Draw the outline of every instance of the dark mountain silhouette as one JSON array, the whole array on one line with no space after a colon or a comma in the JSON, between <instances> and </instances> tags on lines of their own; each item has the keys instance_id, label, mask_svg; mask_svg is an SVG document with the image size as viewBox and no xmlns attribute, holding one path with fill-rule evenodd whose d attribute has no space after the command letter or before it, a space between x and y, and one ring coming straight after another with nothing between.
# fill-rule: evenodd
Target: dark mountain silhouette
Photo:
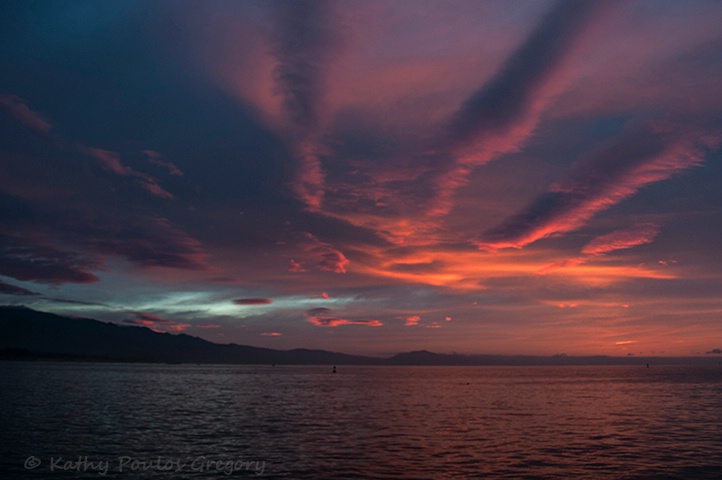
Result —
<instances>
[{"instance_id":1,"label":"dark mountain silhouette","mask_svg":"<svg viewBox=\"0 0 722 480\"><path fill-rule=\"evenodd\" d=\"M218 344L185 334L158 333L142 326L123 326L91 319L71 318L18 306L0 306L0 359L33 360L54 360L187 363L331 365L434 365L438 366L487 365L624 365L667 364L718 364L720 359L711 357L647 357L574 356L558 355L548 357L517 355L475 355L443 354L422 350L398 354L386 359L307 349L280 350L233 344Z\"/></svg>"},{"instance_id":2,"label":"dark mountain silhouette","mask_svg":"<svg viewBox=\"0 0 722 480\"><path fill-rule=\"evenodd\" d=\"M23 307L0 307L0 348L6 357L22 358L45 357L51 359L73 358L89 360L148 362L269 364L372 364L381 362L371 357L354 356L320 350L298 349L286 351L232 344L217 344L185 334L158 333L145 327L133 326L122 326L90 319L68 318Z\"/></svg>"}]
</instances>

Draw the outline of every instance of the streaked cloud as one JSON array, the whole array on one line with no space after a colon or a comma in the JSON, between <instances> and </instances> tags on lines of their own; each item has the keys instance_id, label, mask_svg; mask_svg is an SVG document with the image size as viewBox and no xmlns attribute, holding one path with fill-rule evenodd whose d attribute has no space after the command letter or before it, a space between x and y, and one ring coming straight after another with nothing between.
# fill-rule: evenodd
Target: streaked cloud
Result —
<instances>
[{"instance_id":1,"label":"streaked cloud","mask_svg":"<svg viewBox=\"0 0 722 480\"><path fill-rule=\"evenodd\" d=\"M325 176L320 157L326 149L320 142L323 131L325 110L324 102L327 70L333 54L338 48L338 34L335 29L334 3L316 0L281 0L276 3L275 17L276 21L273 42L273 52L278 62L274 70L275 80L282 98L282 104L288 120L299 166L294 183L295 192L310 209L319 210L323 199Z\"/></svg>"},{"instance_id":2,"label":"streaked cloud","mask_svg":"<svg viewBox=\"0 0 722 480\"><path fill-rule=\"evenodd\" d=\"M645 244L651 243L657 235L659 230L659 226L652 224L646 224L622 230L617 230L608 234L603 235L596 238L585 245L581 252L582 254L591 255L599 255L618 250L626 249Z\"/></svg>"},{"instance_id":3,"label":"streaked cloud","mask_svg":"<svg viewBox=\"0 0 722 480\"><path fill-rule=\"evenodd\" d=\"M316 326L323 327L335 327L347 325L361 325L373 327L380 327L384 325L378 320L351 320L337 317L332 309L324 308L315 308L304 312L308 321Z\"/></svg>"},{"instance_id":4,"label":"streaked cloud","mask_svg":"<svg viewBox=\"0 0 722 480\"><path fill-rule=\"evenodd\" d=\"M563 89L566 63L578 45L584 32L612 1L585 2L565 0L557 3L544 17L521 45L508 59L492 79L467 99L452 119L442 142L440 156L450 156L453 160L440 162L439 173L435 180L435 194L429 214L436 215L447 214L452 207L452 196L455 190L467 183L467 178L475 166L482 165L501 155L518 150L537 126L540 114L552 98Z\"/></svg>"},{"instance_id":5,"label":"streaked cloud","mask_svg":"<svg viewBox=\"0 0 722 480\"><path fill-rule=\"evenodd\" d=\"M265 298L243 298L241 299L232 300L234 304L243 306L264 305L271 304L273 299Z\"/></svg>"},{"instance_id":6,"label":"streaked cloud","mask_svg":"<svg viewBox=\"0 0 722 480\"><path fill-rule=\"evenodd\" d=\"M510 217L495 227L487 231L477 240L480 249L519 248L549 236L576 230L589 221L594 215L615 205L630 197L646 185L664 180L688 168L700 165L704 158L706 149L717 145L719 141L715 136L696 131L689 132L683 125L663 129L650 125L636 125L629 128L612 142L587 156L566 178L552 186L549 191L539 196L521 212Z\"/></svg>"},{"instance_id":7,"label":"streaked cloud","mask_svg":"<svg viewBox=\"0 0 722 480\"><path fill-rule=\"evenodd\" d=\"M44 134L49 132L54 127L42 114L31 109L23 99L15 95L0 95L0 109L10 115L30 129Z\"/></svg>"}]
</instances>

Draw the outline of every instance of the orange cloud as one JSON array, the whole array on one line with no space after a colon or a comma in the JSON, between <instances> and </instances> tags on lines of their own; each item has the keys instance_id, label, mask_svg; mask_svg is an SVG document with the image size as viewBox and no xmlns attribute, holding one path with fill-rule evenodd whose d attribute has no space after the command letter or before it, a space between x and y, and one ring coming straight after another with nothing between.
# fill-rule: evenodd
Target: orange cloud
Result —
<instances>
[{"instance_id":1,"label":"orange cloud","mask_svg":"<svg viewBox=\"0 0 722 480\"><path fill-rule=\"evenodd\" d=\"M414 326L418 325L419 321L421 320L421 316L407 316L409 317L405 317L405 326Z\"/></svg>"},{"instance_id":2,"label":"orange cloud","mask_svg":"<svg viewBox=\"0 0 722 480\"><path fill-rule=\"evenodd\" d=\"M603 235L596 238L587 244L582 250L582 254L593 255L601 255L612 251L630 248L652 242L658 233L659 227L653 224L646 224L628 229L615 231L609 234Z\"/></svg>"}]
</instances>

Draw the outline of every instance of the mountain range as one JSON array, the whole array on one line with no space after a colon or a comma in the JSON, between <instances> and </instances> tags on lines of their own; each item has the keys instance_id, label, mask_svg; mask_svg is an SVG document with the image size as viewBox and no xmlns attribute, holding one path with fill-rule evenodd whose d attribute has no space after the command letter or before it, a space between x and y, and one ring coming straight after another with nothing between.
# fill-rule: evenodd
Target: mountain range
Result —
<instances>
[{"instance_id":1,"label":"mountain range","mask_svg":"<svg viewBox=\"0 0 722 480\"><path fill-rule=\"evenodd\" d=\"M387 358L353 355L322 350L303 349L281 350L234 344L219 344L185 334L160 333L142 326L123 326L91 319L65 317L20 306L0 306L0 360L61 360L84 361L244 364L341 365L441 365L450 366L473 365L556 365L681 364L716 364L720 359L711 357L630 357L554 355L549 357L522 355L467 355L434 353L425 350L403 353Z\"/></svg>"}]
</instances>

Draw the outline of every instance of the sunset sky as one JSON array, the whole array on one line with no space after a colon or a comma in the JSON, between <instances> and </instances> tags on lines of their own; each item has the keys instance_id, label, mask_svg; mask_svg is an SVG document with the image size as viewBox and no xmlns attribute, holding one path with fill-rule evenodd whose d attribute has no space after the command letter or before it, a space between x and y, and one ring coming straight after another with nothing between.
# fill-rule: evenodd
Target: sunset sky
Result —
<instances>
[{"instance_id":1,"label":"sunset sky","mask_svg":"<svg viewBox=\"0 0 722 480\"><path fill-rule=\"evenodd\" d=\"M199 336L209 340L285 349L300 347L382 356L420 348L440 352L513 354L706 355L722 347L722 8L720 1L639 0L623 1L242 1L17 1L0 4L0 304L25 305L40 310Z\"/></svg>"}]
</instances>

